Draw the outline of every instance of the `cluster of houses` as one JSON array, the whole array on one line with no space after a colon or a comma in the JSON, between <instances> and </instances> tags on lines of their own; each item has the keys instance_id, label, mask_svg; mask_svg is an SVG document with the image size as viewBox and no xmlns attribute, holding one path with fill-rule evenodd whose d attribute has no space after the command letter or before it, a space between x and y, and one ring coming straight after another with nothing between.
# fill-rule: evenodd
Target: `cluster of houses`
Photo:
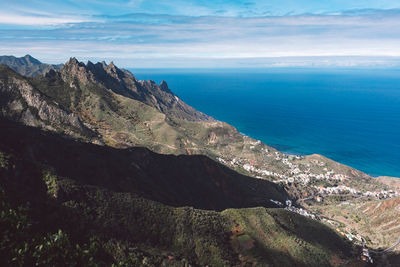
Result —
<instances>
[{"instance_id":1,"label":"cluster of houses","mask_svg":"<svg viewBox=\"0 0 400 267\"><path fill-rule=\"evenodd\" d=\"M235 157L231 160L227 160L220 157L217 158L218 161L225 165L237 168L241 168L246 171L253 174L256 178L265 179L267 178L275 183L294 184L292 183L307 185L315 181L331 181L329 182L344 181L351 178L345 174L337 173L332 169L329 170L326 163L317 159L312 159L308 162L295 162L304 159L304 156L289 155L275 151L271 151L267 148L261 148L261 149L271 161L278 161L281 167L281 171L273 171L266 168L268 167L260 167L253 161L243 158ZM321 186L314 186L317 192L317 194L321 196L326 195L341 194L345 193L352 194L359 197L364 196L369 196L381 199L390 198L399 196L398 192L392 190L376 192L362 192L356 189L343 185L327 187ZM259 141L255 141L249 140L250 149L254 149L262 143ZM321 202L321 199L315 199L316 201Z\"/></svg>"},{"instance_id":2,"label":"cluster of houses","mask_svg":"<svg viewBox=\"0 0 400 267\"><path fill-rule=\"evenodd\" d=\"M399 195L400 194L396 191L392 190L385 191L387 190L383 190L379 192L372 192L368 191L362 194L365 196L376 197L374 198L380 199L384 199L398 197Z\"/></svg>"},{"instance_id":3,"label":"cluster of houses","mask_svg":"<svg viewBox=\"0 0 400 267\"><path fill-rule=\"evenodd\" d=\"M365 262L371 263L372 265L373 261L373 260L371 256L370 255L368 248L364 247L362 250L361 256L361 260L363 260Z\"/></svg>"},{"instance_id":4,"label":"cluster of houses","mask_svg":"<svg viewBox=\"0 0 400 267\"><path fill-rule=\"evenodd\" d=\"M385 191L387 190L382 190L378 192L372 192L368 191L366 192L362 192L350 187L343 185L339 185L334 187L314 186L318 191L319 194L334 194L349 193L358 196L374 197L378 199L385 199L389 198L398 197L399 195L400 194L396 191L392 190Z\"/></svg>"},{"instance_id":5,"label":"cluster of houses","mask_svg":"<svg viewBox=\"0 0 400 267\"><path fill-rule=\"evenodd\" d=\"M351 230L347 228L339 229L341 228L336 228L336 231L341 235L349 240L354 242L360 245L364 243L364 240L361 235L357 234L353 234Z\"/></svg>"},{"instance_id":6,"label":"cluster of houses","mask_svg":"<svg viewBox=\"0 0 400 267\"><path fill-rule=\"evenodd\" d=\"M269 200L278 206L283 207L284 207L284 209L289 211L297 213L303 216L311 218L320 220L320 218L319 216L304 209L300 208L296 208L296 207L292 205L292 201L290 200L286 200L285 204L281 203L282 202L275 200L271 199Z\"/></svg>"},{"instance_id":7,"label":"cluster of houses","mask_svg":"<svg viewBox=\"0 0 400 267\"><path fill-rule=\"evenodd\" d=\"M361 192L356 190L356 189L343 185L337 185L339 186L330 187L318 186L314 186L314 188L316 188L320 194L336 194L345 193L358 194L362 194Z\"/></svg>"},{"instance_id":8,"label":"cluster of houses","mask_svg":"<svg viewBox=\"0 0 400 267\"><path fill-rule=\"evenodd\" d=\"M236 167L240 167L249 172L257 174L262 176L264 177L257 176L257 178L273 177L282 179L286 180L290 178L289 177L283 174L281 174L271 171L262 168L262 169L258 168L254 166L251 161L243 159L238 158L234 157L231 161L227 161L219 157L218 156L217 160L222 163L229 166Z\"/></svg>"},{"instance_id":9,"label":"cluster of houses","mask_svg":"<svg viewBox=\"0 0 400 267\"><path fill-rule=\"evenodd\" d=\"M301 156L296 156L288 155L277 152L269 153L268 149L264 149L268 154L275 157L275 160L280 160L283 164L287 166L287 170L281 173L277 173L263 168L257 168L253 162L249 160L236 157L229 161L223 159L219 157L217 160L226 165L234 167L240 167L247 171L247 172L254 173L257 178L264 179L267 177L273 177L273 182L277 183L290 184L295 183L307 185L313 180L342 181L349 179L348 175L337 173L333 170L328 170L324 163L313 158L310 163L307 163L301 167L297 164L294 163L294 160L300 160L304 158ZM319 195L328 195L348 193L359 197L366 196L375 197L379 199L385 199L399 196L398 192L392 190L376 192L362 192L356 189L343 185L327 187L321 186L314 186ZM311 172L311 163L316 165L323 168L324 173L320 173L318 174ZM259 145L256 141L253 145ZM320 203L320 199L315 199Z\"/></svg>"},{"instance_id":10,"label":"cluster of houses","mask_svg":"<svg viewBox=\"0 0 400 267\"><path fill-rule=\"evenodd\" d=\"M313 180L338 180L342 181L348 179L346 175L334 173L334 170L329 170L324 167L324 173L313 173L311 170L311 163L302 164L305 165L301 167L294 162L297 160L301 160L305 157L296 155L288 155L277 152L270 152L266 148L267 157L273 157L273 160L279 161L287 168L282 170L282 173L279 173L255 166L253 162L249 160L236 157L229 161L219 158L216 159L224 164L234 167L241 167L246 171L258 175L257 178L273 177L275 183L294 183L309 184ZM317 160L312 160L310 161L319 166L325 166Z\"/></svg>"}]
</instances>

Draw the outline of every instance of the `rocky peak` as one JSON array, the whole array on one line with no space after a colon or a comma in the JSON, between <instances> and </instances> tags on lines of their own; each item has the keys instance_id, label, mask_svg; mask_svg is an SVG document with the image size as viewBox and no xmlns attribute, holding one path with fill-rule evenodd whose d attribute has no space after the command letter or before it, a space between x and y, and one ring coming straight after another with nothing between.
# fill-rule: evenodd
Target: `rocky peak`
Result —
<instances>
[{"instance_id":1,"label":"rocky peak","mask_svg":"<svg viewBox=\"0 0 400 267\"><path fill-rule=\"evenodd\" d=\"M138 82L134 76L129 71L116 67L113 61L107 65L104 61L99 63L93 63L89 61L85 64L79 61L75 58L71 57L61 70L58 72L62 80L72 88L82 87L80 89L85 89L87 85L90 85L110 90L117 94L140 101L157 109L165 114L173 117L195 121L201 120L212 121L213 119L202 113L197 111L177 98L169 88L167 83L163 80L158 86L154 81ZM48 77L55 74L51 72Z\"/></svg>"},{"instance_id":2,"label":"rocky peak","mask_svg":"<svg viewBox=\"0 0 400 267\"><path fill-rule=\"evenodd\" d=\"M75 57L71 57L68 62L66 62L65 66L80 66L85 64L79 62Z\"/></svg>"},{"instance_id":3,"label":"rocky peak","mask_svg":"<svg viewBox=\"0 0 400 267\"><path fill-rule=\"evenodd\" d=\"M27 63L34 64L42 64L40 61L32 57L32 56L28 54L24 56L24 60L25 59Z\"/></svg>"},{"instance_id":4,"label":"rocky peak","mask_svg":"<svg viewBox=\"0 0 400 267\"><path fill-rule=\"evenodd\" d=\"M113 61L111 61L109 65L108 64L109 69L114 70L112 71L116 72L116 66L115 66Z\"/></svg>"},{"instance_id":5,"label":"rocky peak","mask_svg":"<svg viewBox=\"0 0 400 267\"><path fill-rule=\"evenodd\" d=\"M88 68L94 68L95 66L95 64L90 61L88 61L86 65Z\"/></svg>"},{"instance_id":6,"label":"rocky peak","mask_svg":"<svg viewBox=\"0 0 400 267\"><path fill-rule=\"evenodd\" d=\"M79 81L86 84L90 78L90 74L88 72L85 64L81 62L78 61L75 57L71 57L61 70L62 76L64 81L67 81L74 77L74 78L78 78Z\"/></svg>"},{"instance_id":7,"label":"rocky peak","mask_svg":"<svg viewBox=\"0 0 400 267\"><path fill-rule=\"evenodd\" d=\"M161 90L169 93L172 93L168 86L167 82L163 80L160 84L159 86Z\"/></svg>"}]
</instances>

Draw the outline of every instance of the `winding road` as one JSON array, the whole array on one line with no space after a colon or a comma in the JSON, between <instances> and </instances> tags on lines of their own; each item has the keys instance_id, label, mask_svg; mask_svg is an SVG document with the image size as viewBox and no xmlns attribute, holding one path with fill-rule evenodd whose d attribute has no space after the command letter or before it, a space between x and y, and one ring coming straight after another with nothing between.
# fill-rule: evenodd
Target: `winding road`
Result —
<instances>
[{"instance_id":1,"label":"winding road","mask_svg":"<svg viewBox=\"0 0 400 267\"><path fill-rule=\"evenodd\" d=\"M371 251L372 253L379 254L385 254L391 251L399 245L400 245L400 237L399 237L396 243L395 243L390 247L382 251Z\"/></svg>"}]
</instances>

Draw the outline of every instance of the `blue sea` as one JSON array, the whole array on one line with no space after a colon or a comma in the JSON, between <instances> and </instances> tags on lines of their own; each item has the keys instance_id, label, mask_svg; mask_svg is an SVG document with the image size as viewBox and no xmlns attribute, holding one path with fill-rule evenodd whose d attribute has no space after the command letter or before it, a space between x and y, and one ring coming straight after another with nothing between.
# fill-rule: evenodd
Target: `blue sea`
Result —
<instances>
[{"instance_id":1,"label":"blue sea","mask_svg":"<svg viewBox=\"0 0 400 267\"><path fill-rule=\"evenodd\" d=\"M150 79L159 83L165 79L171 90L188 104L205 113L234 126L242 133L259 140L283 152L302 155L317 153L375 176L382 175L400 177L400 70L390 69L306 69L283 68L279 69L211 70L197 69L178 70L156 69L130 69L138 79Z\"/></svg>"}]
</instances>

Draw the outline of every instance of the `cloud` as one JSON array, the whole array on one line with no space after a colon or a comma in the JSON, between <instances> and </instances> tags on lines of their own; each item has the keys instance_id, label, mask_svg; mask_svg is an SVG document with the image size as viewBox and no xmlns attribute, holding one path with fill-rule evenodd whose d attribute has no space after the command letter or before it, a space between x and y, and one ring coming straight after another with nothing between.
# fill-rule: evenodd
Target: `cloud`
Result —
<instances>
[{"instance_id":1,"label":"cloud","mask_svg":"<svg viewBox=\"0 0 400 267\"><path fill-rule=\"evenodd\" d=\"M56 25L65 24L89 22L89 19L77 17L68 16L58 17L43 15L44 13L36 15L26 15L16 14L4 13L0 12L0 24L13 25L37 26Z\"/></svg>"},{"instance_id":2,"label":"cloud","mask_svg":"<svg viewBox=\"0 0 400 267\"><path fill-rule=\"evenodd\" d=\"M195 67L200 64L219 66L235 65L262 66L268 65L275 66L302 65L301 59L308 65L312 65L311 58L315 57L315 63L326 65L333 64L351 66L357 64L365 65L382 64L386 62L389 67L398 62L392 57L400 57L400 11L395 10L354 11L334 14L247 17L202 16L198 17L142 14L128 14L115 16L107 15L93 15L81 18L69 16L55 18L48 14L24 15L24 22L19 22L22 18L15 15L4 17L0 14L0 53L24 55L28 53L40 55L41 60L54 62L55 57L63 61L71 56L76 56L83 59L109 58L119 60L127 67L140 63L157 67L169 59L172 66L188 66ZM21 26L19 28L1 27L4 22ZM297 60L286 60L289 56ZM369 58L362 61L360 57ZM50 25L53 27L40 27Z\"/></svg>"}]
</instances>

